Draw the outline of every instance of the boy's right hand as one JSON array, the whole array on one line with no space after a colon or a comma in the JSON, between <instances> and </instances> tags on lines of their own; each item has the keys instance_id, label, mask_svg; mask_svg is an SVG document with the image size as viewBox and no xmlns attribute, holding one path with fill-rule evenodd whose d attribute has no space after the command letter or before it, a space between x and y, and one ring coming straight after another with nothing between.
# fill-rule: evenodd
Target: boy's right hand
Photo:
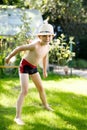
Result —
<instances>
[{"instance_id":1,"label":"boy's right hand","mask_svg":"<svg viewBox=\"0 0 87 130\"><path fill-rule=\"evenodd\" d=\"M8 65L9 61L9 59L10 58L6 57L5 61Z\"/></svg>"}]
</instances>

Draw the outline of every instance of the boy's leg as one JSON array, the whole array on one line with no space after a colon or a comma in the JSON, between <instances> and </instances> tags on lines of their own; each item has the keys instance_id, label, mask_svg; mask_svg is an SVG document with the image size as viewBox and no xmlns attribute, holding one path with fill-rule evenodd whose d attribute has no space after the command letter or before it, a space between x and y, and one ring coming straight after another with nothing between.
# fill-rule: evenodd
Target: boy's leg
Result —
<instances>
[{"instance_id":1,"label":"boy's leg","mask_svg":"<svg viewBox=\"0 0 87 130\"><path fill-rule=\"evenodd\" d=\"M39 92L40 97L44 106L47 110L52 110L52 108L50 108L47 102L45 93L42 83L41 78L39 73L38 72L32 75L31 76L31 77Z\"/></svg>"},{"instance_id":2,"label":"boy's leg","mask_svg":"<svg viewBox=\"0 0 87 130\"><path fill-rule=\"evenodd\" d=\"M20 74L20 78L21 90L20 94L17 101L16 112L16 118L14 118L18 120L17 121L19 120L20 121L18 122L15 122L21 124L23 123L19 123L21 122L20 119L21 121L21 112L22 106L24 99L24 98L26 95L28 91L28 88L29 76L28 74Z\"/></svg>"}]
</instances>

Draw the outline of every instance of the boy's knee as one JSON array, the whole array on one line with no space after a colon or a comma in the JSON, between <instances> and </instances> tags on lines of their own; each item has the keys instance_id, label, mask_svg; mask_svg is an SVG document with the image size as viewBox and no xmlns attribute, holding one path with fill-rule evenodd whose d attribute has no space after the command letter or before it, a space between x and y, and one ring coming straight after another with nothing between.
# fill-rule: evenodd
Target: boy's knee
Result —
<instances>
[{"instance_id":1,"label":"boy's knee","mask_svg":"<svg viewBox=\"0 0 87 130\"><path fill-rule=\"evenodd\" d=\"M28 92L28 90L25 90L24 92L24 96L26 96Z\"/></svg>"},{"instance_id":2,"label":"boy's knee","mask_svg":"<svg viewBox=\"0 0 87 130\"><path fill-rule=\"evenodd\" d=\"M21 92L23 93L22 94L25 96L27 95L28 91L29 90L25 90Z\"/></svg>"}]
</instances>

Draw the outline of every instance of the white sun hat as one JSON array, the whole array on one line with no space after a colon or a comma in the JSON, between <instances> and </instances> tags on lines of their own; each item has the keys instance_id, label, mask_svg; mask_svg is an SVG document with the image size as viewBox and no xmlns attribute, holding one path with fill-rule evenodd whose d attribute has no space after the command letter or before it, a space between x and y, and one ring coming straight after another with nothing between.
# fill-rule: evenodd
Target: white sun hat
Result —
<instances>
[{"instance_id":1,"label":"white sun hat","mask_svg":"<svg viewBox=\"0 0 87 130\"><path fill-rule=\"evenodd\" d=\"M50 23L49 25L46 21L46 23L42 23L44 24L40 27L39 33L36 35L53 35L54 37L54 34L55 36L53 27Z\"/></svg>"}]
</instances>

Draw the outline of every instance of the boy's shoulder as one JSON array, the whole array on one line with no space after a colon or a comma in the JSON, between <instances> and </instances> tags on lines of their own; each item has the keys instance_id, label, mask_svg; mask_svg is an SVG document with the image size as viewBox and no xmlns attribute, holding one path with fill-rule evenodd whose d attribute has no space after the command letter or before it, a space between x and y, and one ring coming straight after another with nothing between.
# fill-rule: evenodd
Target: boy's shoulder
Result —
<instances>
[{"instance_id":1,"label":"boy's shoulder","mask_svg":"<svg viewBox=\"0 0 87 130\"><path fill-rule=\"evenodd\" d=\"M36 44L40 43L40 40L38 39L36 39L32 41L31 44Z\"/></svg>"},{"instance_id":2,"label":"boy's shoulder","mask_svg":"<svg viewBox=\"0 0 87 130\"><path fill-rule=\"evenodd\" d=\"M38 39L34 40L31 44L35 46L36 48L40 46L40 41L41 40Z\"/></svg>"}]
</instances>

